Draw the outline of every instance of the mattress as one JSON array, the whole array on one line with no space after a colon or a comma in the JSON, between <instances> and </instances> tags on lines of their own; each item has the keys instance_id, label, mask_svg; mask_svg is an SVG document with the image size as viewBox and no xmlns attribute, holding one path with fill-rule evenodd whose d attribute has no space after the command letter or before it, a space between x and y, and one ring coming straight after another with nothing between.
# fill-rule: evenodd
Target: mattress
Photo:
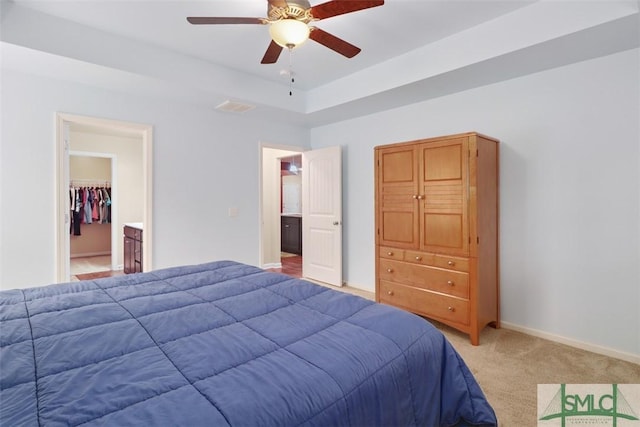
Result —
<instances>
[{"instance_id":1,"label":"mattress","mask_svg":"<svg viewBox=\"0 0 640 427\"><path fill-rule=\"evenodd\" d=\"M232 261L218 261L205 264L175 267L137 274L0 292L0 426L112 425L119 426L413 426L497 425L494 412L468 368L440 331L418 316L332 289Z\"/></svg>"}]
</instances>

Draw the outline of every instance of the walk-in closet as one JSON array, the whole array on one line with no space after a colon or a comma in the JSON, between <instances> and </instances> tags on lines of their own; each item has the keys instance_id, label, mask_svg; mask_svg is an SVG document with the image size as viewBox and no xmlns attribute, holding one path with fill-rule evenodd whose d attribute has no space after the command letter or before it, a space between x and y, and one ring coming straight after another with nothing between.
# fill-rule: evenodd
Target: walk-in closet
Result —
<instances>
[{"instance_id":1,"label":"walk-in closet","mask_svg":"<svg viewBox=\"0 0 640 427\"><path fill-rule=\"evenodd\" d=\"M69 182L70 254L71 275L79 279L92 277L85 275L112 270L112 159L108 157L97 157L89 155L71 155L69 159Z\"/></svg>"}]
</instances>

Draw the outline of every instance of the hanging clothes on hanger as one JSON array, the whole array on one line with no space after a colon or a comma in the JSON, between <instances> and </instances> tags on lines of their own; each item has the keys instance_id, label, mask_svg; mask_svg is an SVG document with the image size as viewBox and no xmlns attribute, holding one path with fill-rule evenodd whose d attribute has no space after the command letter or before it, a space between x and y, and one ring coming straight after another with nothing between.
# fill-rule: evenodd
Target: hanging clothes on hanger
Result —
<instances>
[{"instance_id":1,"label":"hanging clothes on hanger","mask_svg":"<svg viewBox=\"0 0 640 427\"><path fill-rule=\"evenodd\" d=\"M75 188L73 218L73 235L77 236L81 236L81 226L82 216L81 212L82 198L81 188Z\"/></svg>"},{"instance_id":2,"label":"hanging clothes on hanger","mask_svg":"<svg viewBox=\"0 0 640 427\"><path fill-rule=\"evenodd\" d=\"M107 189L107 187L102 188L102 189L104 200L104 213L103 218L104 222L102 223L110 223L110 210L111 202L110 195Z\"/></svg>"},{"instance_id":3,"label":"hanging clothes on hanger","mask_svg":"<svg viewBox=\"0 0 640 427\"><path fill-rule=\"evenodd\" d=\"M107 197L107 219L108 223L111 223L111 207L112 203L111 196L111 189L110 187L106 187Z\"/></svg>"},{"instance_id":4,"label":"hanging clothes on hanger","mask_svg":"<svg viewBox=\"0 0 640 427\"><path fill-rule=\"evenodd\" d=\"M80 180L74 181L70 181L69 191L70 209L70 226L69 231L71 235L81 236L81 224L91 224L97 222L102 224L111 223L111 197L109 183L104 181L104 187L97 186L78 185L81 181L88 182L95 182L99 180Z\"/></svg>"},{"instance_id":5,"label":"hanging clothes on hanger","mask_svg":"<svg viewBox=\"0 0 640 427\"><path fill-rule=\"evenodd\" d=\"M102 188L97 188L96 193L97 191L98 199L98 218L99 218L98 222L100 223L104 223L104 212L105 214L104 207L104 202L105 204L104 196L102 190Z\"/></svg>"},{"instance_id":6,"label":"hanging clothes on hanger","mask_svg":"<svg viewBox=\"0 0 640 427\"><path fill-rule=\"evenodd\" d=\"M70 220L69 223L69 233L72 234L73 232L73 214L75 207L75 190L72 185L69 188L69 202L70 200L69 208L70 206L69 215Z\"/></svg>"},{"instance_id":7,"label":"hanging clothes on hanger","mask_svg":"<svg viewBox=\"0 0 640 427\"><path fill-rule=\"evenodd\" d=\"M92 224L92 212L93 194L89 187L85 188L84 207L84 222L87 224Z\"/></svg>"},{"instance_id":8,"label":"hanging clothes on hanger","mask_svg":"<svg viewBox=\"0 0 640 427\"><path fill-rule=\"evenodd\" d=\"M99 214L98 195L96 189L92 187L91 191L93 196L92 211L92 217L94 222L100 221L99 220Z\"/></svg>"}]
</instances>

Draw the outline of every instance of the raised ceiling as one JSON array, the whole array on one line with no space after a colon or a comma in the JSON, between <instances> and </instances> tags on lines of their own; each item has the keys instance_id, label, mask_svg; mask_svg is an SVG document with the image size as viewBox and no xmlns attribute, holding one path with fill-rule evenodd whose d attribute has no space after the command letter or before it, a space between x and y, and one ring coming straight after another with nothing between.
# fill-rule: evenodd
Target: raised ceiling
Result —
<instances>
[{"instance_id":1,"label":"raised ceiling","mask_svg":"<svg viewBox=\"0 0 640 427\"><path fill-rule=\"evenodd\" d=\"M2 0L2 59L9 67L34 69L34 63L53 77L85 80L91 84L164 94L181 100L214 106L228 99L258 106L245 114L267 118L278 117L309 126L313 126L398 106L638 46L638 0L533 1L449 0L388 0L382 6L320 21L317 26L360 47L362 52L350 60L310 40L293 51L291 58L285 50L276 64L264 65L259 63L270 40L267 26L257 25L194 26L187 23L186 16L232 16L265 17L267 9L267 0L151 1L90 0L61 1ZM294 72L293 96L289 96L289 70ZM312 6L324 2L311 0Z\"/></svg>"}]
</instances>

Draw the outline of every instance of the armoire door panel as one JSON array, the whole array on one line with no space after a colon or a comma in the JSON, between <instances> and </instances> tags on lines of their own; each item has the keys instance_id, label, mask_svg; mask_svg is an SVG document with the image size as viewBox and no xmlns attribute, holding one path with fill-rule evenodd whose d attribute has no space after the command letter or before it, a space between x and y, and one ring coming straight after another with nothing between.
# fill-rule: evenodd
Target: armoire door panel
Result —
<instances>
[{"instance_id":1,"label":"armoire door panel","mask_svg":"<svg viewBox=\"0 0 640 427\"><path fill-rule=\"evenodd\" d=\"M424 194L424 209L428 212L437 212L460 213L463 211L465 202L464 197L465 193L460 181L438 181L425 183L422 193Z\"/></svg>"},{"instance_id":2,"label":"armoire door panel","mask_svg":"<svg viewBox=\"0 0 640 427\"><path fill-rule=\"evenodd\" d=\"M415 177L414 162L415 151L412 147L411 149L399 151L394 151L383 153L380 160L382 173L381 178L383 184L398 183L413 183Z\"/></svg>"},{"instance_id":3,"label":"armoire door panel","mask_svg":"<svg viewBox=\"0 0 640 427\"><path fill-rule=\"evenodd\" d=\"M451 249L458 251L462 251L468 246L464 240L462 219L462 215L446 214L425 214L423 222L423 234L422 239L424 248L431 248L435 247Z\"/></svg>"},{"instance_id":4,"label":"armoire door panel","mask_svg":"<svg viewBox=\"0 0 640 427\"><path fill-rule=\"evenodd\" d=\"M463 158L463 143L467 138L462 139L449 141L443 145L434 144L423 146L422 152L424 179L425 181L442 180L462 180L464 159Z\"/></svg>"},{"instance_id":5,"label":"armoire door panel","mask_svg":"<svg viewBox=\"0 0 640 427\"><path fill-rule=\"evenodd\" d=\"M383 208L393 207L394 209L399 208L403 209L414 210L416 206L414 196L416 192L414 186L396 186L392 187L388 186L382 191L381 198L381 205Z\"/></svg>"},{"instance_id":6,"label":"armoire door panel","mask_svg":"<svg viewBox=\"0 0 640 427\"><path fill-rule=\"evenodd\" d=\"M379 216L381 220L379 225L381 228L379 236L381 244L401 244L405 247L418 249L419 245L419 235L416 231L419 224L418 209L418 200L413 197L416 191L413 185L409 186L403 185L401 186L385 186L381 194L379 206L380 211Z\"/></svg>"},{"instance_id":7,"label":"armoire door panel","mask_svg":"<svg viewBox=\"0 0 640 427\"><path fill-rule=\"evenodd\" d=\"M417 160L418 150L414 145L410 147L393 147L379 152L377 158L377 176L378 212L378 243L382 245L394 245L405 248L419 249L419 236L418 229L419 225L418 202L418 164Z\"/></svg>"},{"instance_id":8,"label":"armoire door panel","mask_svg":"<svg viewBox=\"0 0 640 427\"><path fill-rule=\"evenodd\" d=\"M420 190L423 197L420 208L421 250L465 256L469 253L468 183L468 149L466 137L437 143L430 143L421 145L422 163Z\"/></svg>"},{"instance_id":9,"label":"armoire door panel","mask_svg":"<svg viewBox=\"0 0 640 427\"><path fill-rule=\"evenodd\" d=\"M417 240L415 232L415 225L414 214L411 212L382 212L382 241L386 244L402 244L414 246L417 246Z\"/></svg>"}]
</instances>

